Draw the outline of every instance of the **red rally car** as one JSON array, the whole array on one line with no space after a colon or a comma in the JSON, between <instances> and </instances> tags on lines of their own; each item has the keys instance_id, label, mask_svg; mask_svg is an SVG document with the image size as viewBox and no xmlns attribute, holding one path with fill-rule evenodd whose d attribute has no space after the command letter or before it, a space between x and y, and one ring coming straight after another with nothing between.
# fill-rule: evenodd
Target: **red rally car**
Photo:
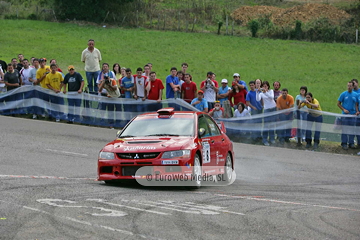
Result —
<instances>
[{"instance_id":1,"label":"red rally car","mask_svg":"<svg viewBox=\"0 0 360 240\"><path fill-rule=\"evenodd\" d=\"M117 180L121 180L145 178L156 176L174 176L178 174L192 177L191 186L197 188L201 186L204 176L212 176L221 175L226 182L233 182L234 156L233 147L232 143L225 133L225 129L222 123L218 124L210 116L203 112L187 111L176 111L172 108L163 108L154 113L147 113L139 115L130 121L118 135L116 139L108 144L100 151L98 159L98 180L107 183L111 183ZM139 171L141 168L147 169L147 173Z\"/></svg>"}]
</instances>

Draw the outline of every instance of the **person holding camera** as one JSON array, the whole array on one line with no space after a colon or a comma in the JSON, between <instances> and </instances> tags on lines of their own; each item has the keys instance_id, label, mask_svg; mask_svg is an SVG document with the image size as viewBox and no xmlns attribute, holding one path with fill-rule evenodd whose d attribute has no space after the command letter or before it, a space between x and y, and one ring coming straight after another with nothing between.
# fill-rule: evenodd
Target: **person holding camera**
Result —
<instances>
[{"instance_id":1,"label":"person holding camera","mask_svg":"<svg viewBox=\"0 0 360 240\"><path fill-rule=\"evenodd\" d=\"M116 98L120 97L120 92L117 83L116 77L114 72L113 71L109 71L109 64L107 63L103 63L102 66L102 72L99 74L97 82L98 86L99 95L108 97L109 98ZM109 103L108 100L103 100L105 101L100 103L100 109L104 111L107 109L109 122L111 129L114 122L114 117L115 103ZM116 109L117 111L121 111L121 109ZM119 108L118 104L116 108Z\"/></svg>"},{"instance_id":2,"label":"person holding camera","mask_svg":"<svg viewBox=\"0 0 360 240\"><path fill-rule=\"evenodd\" d=\"M214 108L215 100L216 102L216 97L217 93L219 90L218 82L215 80L214 79L215 74L213 72L209 71L207 74L207 79L201 82L200 89L201 90L204 92L204 99L206 99L208 103L208 110L210 110Z\"/></svg>"},{"instance_id":3,"label":"person holding camera","mask_svg":"<svg viewBox=\"0 0 360 240\"><path fill-rule=\"evenodd\" d=\"M320 141L320 135L321 125L323 121L322 113L318 111L321 111L322 111L319 103L317 99L313 98L313 97L312 93L308 92L307 91L305 100L302 100L300 104L298 105L298 109L302 108L303 107L307 107L308 109L307 119L306 136L306 148L310 148L311 147L312 137L312 126L315 121L314 147L314 150L317 149Z\"/></svg>"}]
</instances>

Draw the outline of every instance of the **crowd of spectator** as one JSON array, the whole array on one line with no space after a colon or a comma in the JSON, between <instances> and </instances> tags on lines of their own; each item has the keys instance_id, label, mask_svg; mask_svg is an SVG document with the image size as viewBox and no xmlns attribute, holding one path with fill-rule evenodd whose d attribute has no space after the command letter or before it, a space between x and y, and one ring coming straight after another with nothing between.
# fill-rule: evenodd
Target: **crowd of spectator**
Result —
<instances>
[{"instance_id":1,"label":"crowd of spectator","mask_svg":"<svg viewBox=\"0 0 360 240\"><path fill-rule=\"evenodd\" d=\"M257 118L253 123L263 123L263 129L252 131L251 136L254 142L260 141L265 145L275 144L276 134L280 145L290 141L291 135L291 128L280 128L276 130L276 121L290 121L294 118L298 119L297 132L297 144L300 145L306 141L306 148L318 148L320 141L321 124L323 120L319 101L308 90L306 86L301 86L298 94L295 98L289 94L287 88L281 88L281 84L278 80L271 84L267 81L259 79L247 83L242 80L239 73L233 73L233 80L223 79L218 83L215 73L211 71L207 72L206 77L198 86L192 80L191 74L187 70L189 65L185 62L181 64L181 70L173 66L170 70L170 74L166 77L165 82L158 78L152 68L152 63L147 63L142 67L138 67L133 74L131 68L121 67L119 63L114 63L111 70L109 63L100 63L102 59L101 53L95 46L95 41L90 39L87 46L81 54L81 61L84 62L87 82L87 86L84 86L84 80L81 74L75 71L74 65L68 66L66 75L58 66L55 59L51 59L48 66L46 58L24 58L23 54L18 54L18 58L13 58L9 64L0 60L0 92L6 92L25 85L38 85L55 93L74 94L82 94L83 90L90 93L113 98L131 98L140 101L153 100L161 104L164 87L166 99L175 99L180 98L199 110L208 113L214 118L248 118L263 113L267 113L264 118ZM358 106L360 95L357 79L352 79L347 85L348 89L339 96L338 105L344 115L350 115L355 116L342 118L342 126L360 126L360 122L356 116L360 114ZM341 145L343 149L356 148L354 141L355 135L343 132L341 139ZM53 97L49 94L47 101L56 104L64 104L62 98ZM81 107L81 99L70 99L67 104L73 107ZM114 111L114 106L102 104L100 110ZM69 123L76 121L74 112L70 112L68 117ZM142 104L138 104L137 111L143 111ZM311 129L315 124L315 133L313 138ZM281 114L275 115L270 113L282 110ZM45 109L40 115L44 117L47 113ZM33 118L40 117L34 113ZM297 109L294 115L293 106ZM61 121L57 116L55 121ZM360 141L360 134L356 140Z\"/></svg>"}]
</instances>

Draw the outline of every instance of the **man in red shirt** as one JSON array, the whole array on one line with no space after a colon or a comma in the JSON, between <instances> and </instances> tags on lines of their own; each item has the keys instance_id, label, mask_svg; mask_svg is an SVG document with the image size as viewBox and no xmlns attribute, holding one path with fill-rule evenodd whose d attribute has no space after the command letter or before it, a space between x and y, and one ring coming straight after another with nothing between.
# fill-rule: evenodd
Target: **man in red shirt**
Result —
<instances>
[{"instance_id":1,"label":"man in red shirt","mask_svg":"<svg viewBox=\"0 0 360 240\"><path fill-rule=\"evenodd\" d=\"M194 99L196 97L197 89L196 83L195 83L191 81L191 77L189 73L185 73L184 76L185 81L182 85L181 91L182 97L182 99L190 104L193 98Z\"/></svg>"},{"instance_id":2,"label":"man in red shirt","mask_svg":"<svg viewBox=\"0 0 360 240\"><path fill-rule=\"evenodd\" d=\"M156 72L152 71L151 73L150 71L150 82L149 80L146 84L145 92L146 91L148 101L149 100L153 100L157 101L157 103L147 104L148 110L151 111L156 111L161 108L162 108L161 99L162 101L162 93L164 88L163 84L161 80L156 78Z\"/></svg>"}]
</instances>

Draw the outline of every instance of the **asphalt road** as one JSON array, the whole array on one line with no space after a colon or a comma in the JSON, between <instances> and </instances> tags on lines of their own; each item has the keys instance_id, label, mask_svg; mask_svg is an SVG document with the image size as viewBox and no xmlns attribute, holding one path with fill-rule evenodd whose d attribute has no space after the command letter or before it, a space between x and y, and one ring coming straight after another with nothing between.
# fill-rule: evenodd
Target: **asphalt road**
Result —
<instances>
[{"instance_id":1,"label":"asphalt road","mask_svg":"<svg viewBox=\"0 0 360 240\"><path fill-rule=\"evenodd\" d=\"M229 187L204 187L198 190L190 190L183 188L167 188L143 187L135 184L111 186L95 181L98 151L108 142L115 138L116 130L107 129L0 116L0 239L360 239L360 158L356 156L347 156L235 143L236 165L237 180Z\"/></svg>"}]
</instances>

